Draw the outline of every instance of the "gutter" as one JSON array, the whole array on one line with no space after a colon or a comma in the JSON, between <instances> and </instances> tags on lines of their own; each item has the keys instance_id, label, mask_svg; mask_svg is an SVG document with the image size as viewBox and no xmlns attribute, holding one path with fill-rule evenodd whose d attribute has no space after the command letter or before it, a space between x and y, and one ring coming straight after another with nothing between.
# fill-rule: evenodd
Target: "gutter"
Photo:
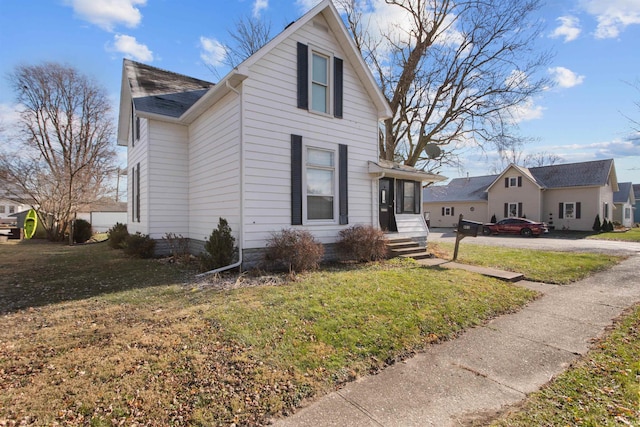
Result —
<instances>
[{"instance_id":1,"label":"gutter","mask_svg":"<svg viewBox=\"0 0 640 427\"><path fill-rule=\"evenodd\" d=\"M245 175L244 148L244 129L243 125L244 111L244 97L242 96L242 92L233 87L227 79L225 86L231 91L237 94L240 98L240 115L239 119L240 125L240 203L240 226L239 233L238 254L239 258L237 262L202 273L195 275L198 278L236 268L241 266L243 262L244 225L244 208L245 190L244 179Z\"/></svg>"}]
</instances>

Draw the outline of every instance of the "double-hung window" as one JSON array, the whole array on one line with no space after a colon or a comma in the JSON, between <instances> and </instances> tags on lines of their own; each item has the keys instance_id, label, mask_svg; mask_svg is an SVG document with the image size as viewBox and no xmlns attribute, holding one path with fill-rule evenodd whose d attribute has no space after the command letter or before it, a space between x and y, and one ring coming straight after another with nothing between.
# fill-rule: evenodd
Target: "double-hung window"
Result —
<instances>
[{"instance_id":1,"label":"double-hung window","mask_svg":"<svg viewBox=\"0 0 640 427\"><path fill-rule=\"evenodd\" d=\"M567 219L574 219L575 217L575 203L569 202L565 202L564 205L564 218Z\"/></svg>"},{"instance_id":2,"label":"double-hung window","mask_svg":"<svg viewBox=\"0 0 640 427\"><path fill-rule=\"evenodd\" d=\"M328 114L330 110L330 86L329 73L330 57L313 51L312 56L311 85L311 110L318 112Z\"/></svg>"},{"instance_id":3,"label":"double-hung window","mask_svg":"<svg viewBox=\"0 0 640 427\"><path fill-rule=\"evenodd\" d=\"M344 61L332 53L303 43L297 43L297 107L316 113L330 115L336 118L343 118L343 112Z\"/></svg>"},{"instance_id":4,"label":"double-hung window","mask_svg":"<svg viewBox=\"0 0 640 427\"><path fill-rule=\"evenodd\" d=\"M327 150L317 148L307 147L306 168L306 211L308 220L334 220L335 173L335 151Z\"/></svg>"}]
</instances>

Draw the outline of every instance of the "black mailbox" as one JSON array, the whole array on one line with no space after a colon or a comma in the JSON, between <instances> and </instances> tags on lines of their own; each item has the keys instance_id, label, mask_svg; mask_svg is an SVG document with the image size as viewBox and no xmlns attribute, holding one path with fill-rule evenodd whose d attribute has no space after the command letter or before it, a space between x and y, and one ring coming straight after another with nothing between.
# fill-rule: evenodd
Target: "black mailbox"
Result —
<instances>
[{"instance_id":1,"label":"black mailbox","mask_svg":"<svg viewBox=\"0 0 640 427\"><path fill-rule=\"evenodd\" d=\"M461 235L468 236L477 237L478 233L482 231L483 223L472 221L460 219L458 226L458 233L463 234Z\"/></svg>"}]
</instances>

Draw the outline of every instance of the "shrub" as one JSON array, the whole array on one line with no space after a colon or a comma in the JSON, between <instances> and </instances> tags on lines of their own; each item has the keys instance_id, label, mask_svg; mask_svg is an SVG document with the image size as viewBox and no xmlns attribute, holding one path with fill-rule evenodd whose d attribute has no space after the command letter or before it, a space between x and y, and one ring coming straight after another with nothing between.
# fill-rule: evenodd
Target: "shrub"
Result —
<instances>
[{"instance_id":1,"label":"shrub","mask_svg":"<svg viewBox=\"0 0 640 427\"><path fill-rule=\"evenodd\" d=\"M596 216L592 227L593 231L598 232L600 232L602 227L602 226L599 215L598 213Z\"/></svg>"},{"instance_id":2,"label":"shrub","mask_svg":"<svg viewBox=\"0 0 640 427\"><path fill-rule=\"evenodd\" d=\"M128 235L125 239L122 245L125 254L141 258L150 258L154 256L154 253L156 242L147 235L146 236L138 232L137 233Z\"/></svg>"},{"instance_id":3,"label":"shrub","mask_svg":"<svg viewBox=\"0 0 640 427\"><path fill-rule=\"evenodd\" d=\"M612 221L609 221L607 227L607 231L610 232L614 231L615 229L614 225Z\"/></svg>"},{"instance_id":4,"label":"shrub","mask_svg":"<svg viewBox=\"0 0 640 427\"><path fill-rule=\"evenodd\" d=\"M88 221L81 219L76 219L73 224L73 239L75 243L84 243L89 240L92 236L92 229L91 225Z\"/></svg>"},{"instance_id":5,"label":"shrub","mask_svg":"<svg viewBox=\"0 0 640 427\"><path fill-rule=\"evenodd\" d=\"M292 272L299 272L318 268L324 254L324 248L321 243L317 242L310 232L303 230L284 229L279 232L272 234L267 243L267 251L265 257L266 262L276 268L285 268Z\"/></svg>"},{"instance_id":6,"label":"shrub","mask_svg":"<svg viewBox=\"0 0 640 427\"><path fill-rule=\"evenodd\" d=\"M490 220L491 223L496 223L497 221L496 215L494 214L493 214Z\"/></svg>"},{"instance_id":7,"label":"shrub","mask_svg":"<svg viewBox=\"0 0 640 427\"><path fill-rule=\"evenodd\" d=\"M364 261L376 261L386 258L387 254L387 249L386 240L382 231L370 225L357 225L341 230L339 234L340 238L337 244L337 249L342 259L349 260Z\"/></svg>"},{"instance_id":8,"label":"shrub","mask_svg":"<svg viewBox=\"0 0 640 427\"><path fill-rule=\"evenodd\" d=\"M117 223L108 230L108 243L111 248L116 249L121 249L123 244L125 240L129 235L126 224Z\"/></svg>"},{"instance_id":9,"label":"shrub","mask_svg":"<svg viewBox=\"0 0 640 427\"><path fill-rule=\"evenodd\" d=\"M166 241L170 251L172 259L177 262L189 262L190 253L189 252L189 240L185 238L180 234L170 233L166 233L162 240Z\"/></svg>"},{"instance_id":10,"label":"shrub","mask_svg":"<svg viewBox=\"0 0 640 427\"><path fill-rule=\"evenodd\" d=\"M232 264L237 255L238 249L235 245L235 239L232 235L232 231L226 219L219 218L218 228L212 231L211 235L205 242L205 246L206 253L201 254L200 259L201 268L206 271L212 270Z\"/></svg>"}]
</instances>

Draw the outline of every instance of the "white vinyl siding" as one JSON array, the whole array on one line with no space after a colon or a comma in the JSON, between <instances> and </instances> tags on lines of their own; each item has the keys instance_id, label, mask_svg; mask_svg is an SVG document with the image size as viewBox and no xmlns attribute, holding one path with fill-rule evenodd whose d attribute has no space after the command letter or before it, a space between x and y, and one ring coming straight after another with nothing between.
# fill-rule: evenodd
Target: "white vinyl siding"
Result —
<instances>
[{"instance_id":1,"label":"white vinyl siding","mask_svg":"<svg viewBox=\"0 0 640 427\"><path fill-rule=\"evenodd\" d=\"M152 142L149 147L149 165L147 173L150 201L147 214L150 220L149 235L155 239L160 239L170 232L186 236L188 232L188 218L187 214L188 206L188 131L186 126L156 121L149 121L149 135Z\"/></svg>"},{"instance_id":2,"label":"white vinyl siding","mask_svg":"<svg viewBox=\"0 0 640 427\"><path fill-rule=\"evenodd\" d=\"M323 243L335 242L341 229L354 224L377 224L371 204L377 205L377 190L372 192L372 178L368 173L368 161L377 161L378 120L376 110L348 61L344 60L344 111L342 120L297 108L297 81L296 66L297 42L308 43L343 59L346 55L331 34L309 23L267 54L251 68L251 77L243 83L245 135L245 248L263 248L271 233L291 227L291 134L301 135L304 146L337 149L337 144L346 144L348 148L348 171L349 225L339 225L335 221L329 224L307 224L295 227L310 230Z\"/></svg>"},{"instance_id":3,"label":"white vinyl siding","mask_svg":"<svg viewBox=\"0 0 640 427\"><path fill-rule=\"evenodd\" d=\"M149 201L148 160L150 155L149 150L149 120L142 118L140 120L140 134L134 148L130 145L128 148L128 187L127 218L128 232L132 234L139 232L143 234L149 234ZM140 221L137 221L137 214L134 220L134 207L138 206L135 201L133 187L134 185L140 188L140 201L139 205L140 217ZM135 185L134 174L138 164L140 165L140 180L139 185Z\"/></svg>"},{"instance_id":4,"label":"white vinyl siding","mask_svg":"<svg viewBox=\"0 0 640 427\"><path fill-rule=\"evenodd\" d=\"M227 220L235 237L239 239L240 223L240 100L238 95L230 93L196 120L190 127L189 168L189 195L188 212L184 212L189 218L189 238L202 241L209 237L221 217ZM266 160L262 167L269 167L270 163ZM256 191L265 191L264 187Z\"/></svg>"}]
</instances>

